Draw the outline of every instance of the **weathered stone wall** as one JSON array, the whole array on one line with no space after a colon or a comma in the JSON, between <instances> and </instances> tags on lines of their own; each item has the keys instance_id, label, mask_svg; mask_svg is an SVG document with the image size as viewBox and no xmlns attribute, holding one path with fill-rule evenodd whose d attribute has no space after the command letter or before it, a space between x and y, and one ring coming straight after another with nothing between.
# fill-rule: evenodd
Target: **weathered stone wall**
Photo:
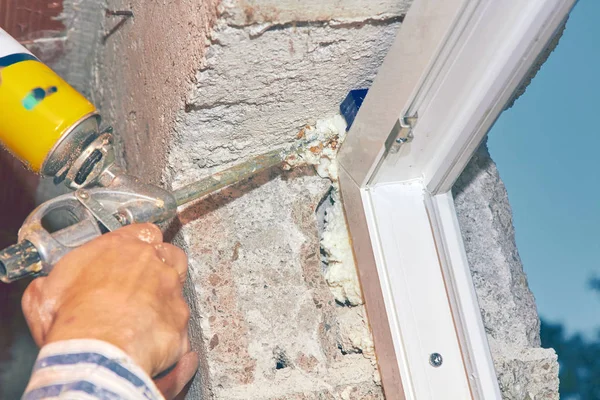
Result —
<instances>
[{"instance_id":1,"label":"weathered stone wall","mask_svg":"<svg viewBox=\"0 0 600 400\"><path fill-rule=\"evenodd\" d=\"M347 307L337 303L323 277L316 215L317 207L331 187L331 182L314 174L313 169L298 169L291 172L276 170L263 173L251 181L237 186L187 208L181 213L180 220L183 225L180 243L187 248L190 259L191 300L198 309L193 321L202 328L202 345L206 347L206 370L202 371L214 399L300 399L339 398L343 395L353 399L382 399L373 355L361 354L360 344L355 348L351 336L368 335L363 307ZM188 398L199 398L197 388Z\"/></svg>"},{"instance_id":2,"label":"weathered stone wall","mask_svg":"<svg viewBox=\"0 0 600 400\"><path fill-rule=\"evenodd\" d=\"M171 144L166 179L176 185L191 180L219 168L295 140L300 129L307 124L312 125L319 119L331 116L337 112L339 104L349 89L369 86L395 35L407 7L407 1L396 2L395 9L372 10L359 1L345 8L344 15L350 15L349 7L355 11L354 15L329 21L311 20L313 13L305 7L299 8L295 2L283 2L273 15L283 14L289 18L262 23L251 19L262 7L246 8L248 16L243 25L237 20L237 3L227 7L228 1L222 4L221 15L211 35L206 58L199 66L194 85L190 87L185 107L178 117ZM339 1L321 1L332 12Z\"/></svg>"},{"instance_id":3,"label":"weathered stone wall","mask_svg":"<svg viewBox=\"0 0 600 400\"><path fill-rule=\"evenodd\" d=\"M455 185L453 192L468 258L493 358L504 400L523 400L558 399L558 362L554 350L540 348L540 323L533 295L529 289L515 242L512 214L506 191L495 165L488 152L487 147L484 143L476 153Z\"/></svg>"},{"instance_id":4,"label":"weathered stone wall","mask_svg":"<svg viewBox=\"0 0 600 400\"><path fill-rule=\"evenodd\" d=\"M193 316L197 345L204 350L203 383L193 385L189 398L209 396L219 399L312 399L323 398L374 399L383 397L363 305L349 307L336 301L324 278L316 213L317 207L331 189L331 182L306 169L292 172L272 171L188 208L180 215L176 242L186 249L191 259L189 297L196 310ZM175 187L274 148L293 142L305 126L336 114L339 104L349 89L369 86L395 35L409 2L345 2L345 7L336 7L336 1L319 2L319 7L298 7L296 2L224 1L220 8L221 14L212 32L206 58L200 65L184 106L178 116L169 149L168 164L164 174L165 183Z\"/></svg>"}]
</instances>

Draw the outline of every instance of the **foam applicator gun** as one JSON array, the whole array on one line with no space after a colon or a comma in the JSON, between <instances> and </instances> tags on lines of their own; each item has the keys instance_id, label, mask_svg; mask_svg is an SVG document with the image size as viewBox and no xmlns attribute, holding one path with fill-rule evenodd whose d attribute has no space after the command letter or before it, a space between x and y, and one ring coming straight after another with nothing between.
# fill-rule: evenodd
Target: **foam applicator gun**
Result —
<instances>
[{"instance_id":1,"label":"foam applicator gun","mask_svg":"<svg viewBox=\"0 0 600 400\"><path fill-rule=\"evenodd\" d=\"M99 148L102 156L88 174L88 184L72 192L47 201L35 209L27 218L19 231L19 243L0 251L0 281L7 283L32 275L47 274L55 263L71 250L105 233L129 224L145 222L160 223L175 217L177 207L206 196L221 189L248 178L257 173L282 163L289 153L279 150L269 152L171 192L156 186L143 183L136 178L125 174L114 162L113 152L110 134L105 132L89 145L95 150L86 149L78 159L77 167L83 164ZM74 218L76 222L51 234L44 226L44 218L57 210L68 211Z\"/></svg>"},{"instance_id":2,"label":"foam applicator gun","mask_svg":"<svg viewBox=\"0 0 600 400\"><path fill-rule=\"evenodd\" d=\"M160 223L174 217L178 206L202 197L279 164L292 152L274 151L260 156L172 192L142 182L126 174L115 162L112 129L99 130L100 116L92 104L4 31L0 28L0 110L4 110L0 122L0 140L6 148L35 172L54 179L56 184L63 182L72 192L47 201L34 210L23 223L18 236L18 243L0 251L0 281L7 283L32 275L47 274L58 260L71 250L107 232L129 224L145 222ZM45 218L57 211L69 212L73 217L73 223L55 232L45 229Z\"/></svg>"}]
</instances>

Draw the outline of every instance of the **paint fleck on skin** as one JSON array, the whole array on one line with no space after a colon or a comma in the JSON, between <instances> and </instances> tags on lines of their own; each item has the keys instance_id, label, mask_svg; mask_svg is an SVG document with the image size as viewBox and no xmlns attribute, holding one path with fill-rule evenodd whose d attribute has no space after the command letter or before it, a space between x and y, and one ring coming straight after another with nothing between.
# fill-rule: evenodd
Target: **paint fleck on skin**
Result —
<instances>
[{"instance_id":1,"label":"paint fleck on skin","mask_svg":"<svg viewBox=\"0 0 600 400\"><path fill-rule=\"evenodd\" d=\"M38 317L40 321L42 326L50 328L54 317L54 311L56 308L56 299L46 299L40 306L38 310Z\"/></svg>"},{"instance_id":2,"label":"paint fleck on skin","mask_svg":"<svg viewBox=\"0 0 600 400\"><path fill-rule=\"evenodd\" d=\"M154 245L154 246L161 261L166 264L167 262L166 258L161 256L162 252L166 251L166 250L162 243L161 243Z\"/></svg>"},{"instance_id":3,"label":"paint fleck on skin","mask_svg":"<svg viewBox=\"0 0 600 400\"><path fill-rule=\"evenodd\" d=\"M140 231L140 232L138 236L139 240L150 244L154 241L155 237L153 233L150 229L145 228Z\"/></svg>"}]
</instances>

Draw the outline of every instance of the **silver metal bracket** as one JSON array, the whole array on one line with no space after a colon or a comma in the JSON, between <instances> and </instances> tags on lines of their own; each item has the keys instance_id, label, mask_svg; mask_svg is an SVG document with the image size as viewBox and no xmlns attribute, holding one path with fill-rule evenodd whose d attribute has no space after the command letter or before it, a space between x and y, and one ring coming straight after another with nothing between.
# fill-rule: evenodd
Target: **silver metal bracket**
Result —
<instances>
[{"instance_id":1,"label":"silver metal bracket","mask_svg":"<svg viewBox=\"0 0 600 400\"><path fill-rule=\"evenodd\" d=\"M389 155L397 155L404 144L409 143L413 140L413 130L418 120L418 116L416 114L410 117L404 116L400 117L396 122L385 142L385 151L382 157L378 161L374 171L371 177L365 186L367 188L374 184L377 173Z\"/></svg>"},{"instance_id":2,"label":"silver metal bracket","mask_svg":"<svg viewBox=\"0 0 600 400\"><path fill-rule=\"evenodd\" d=\"M389 148L389 153L394 154L398 153L400 149L404 144L412 141L413 137L412 133L418 119L417 115L409 117L405 116L399 118L394 129L395 135L392 136L393 141L391 141Z\"/></svg>"}]
</instances>

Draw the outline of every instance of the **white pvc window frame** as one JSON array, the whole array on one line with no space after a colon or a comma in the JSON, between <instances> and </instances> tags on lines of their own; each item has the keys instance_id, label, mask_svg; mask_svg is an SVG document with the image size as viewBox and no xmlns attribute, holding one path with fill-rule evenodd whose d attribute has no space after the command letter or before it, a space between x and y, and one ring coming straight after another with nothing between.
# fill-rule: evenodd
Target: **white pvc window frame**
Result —
<instances>
[{"instance_id":1,"label":"white pvc window frame","mask_svg":"<svg viewBox=\"0 0 600 400\"><path fill-rule=\"evenodd\" d=\"M386 399L501 399L499 388L468 264L451 192L452 186L513 93L566 18L577 0L415 0L357 116L340 153L340 183L359 273L374 338ZM397 145L398 128L411 120L410 142Z\"/></svg>"}]
</instances>

